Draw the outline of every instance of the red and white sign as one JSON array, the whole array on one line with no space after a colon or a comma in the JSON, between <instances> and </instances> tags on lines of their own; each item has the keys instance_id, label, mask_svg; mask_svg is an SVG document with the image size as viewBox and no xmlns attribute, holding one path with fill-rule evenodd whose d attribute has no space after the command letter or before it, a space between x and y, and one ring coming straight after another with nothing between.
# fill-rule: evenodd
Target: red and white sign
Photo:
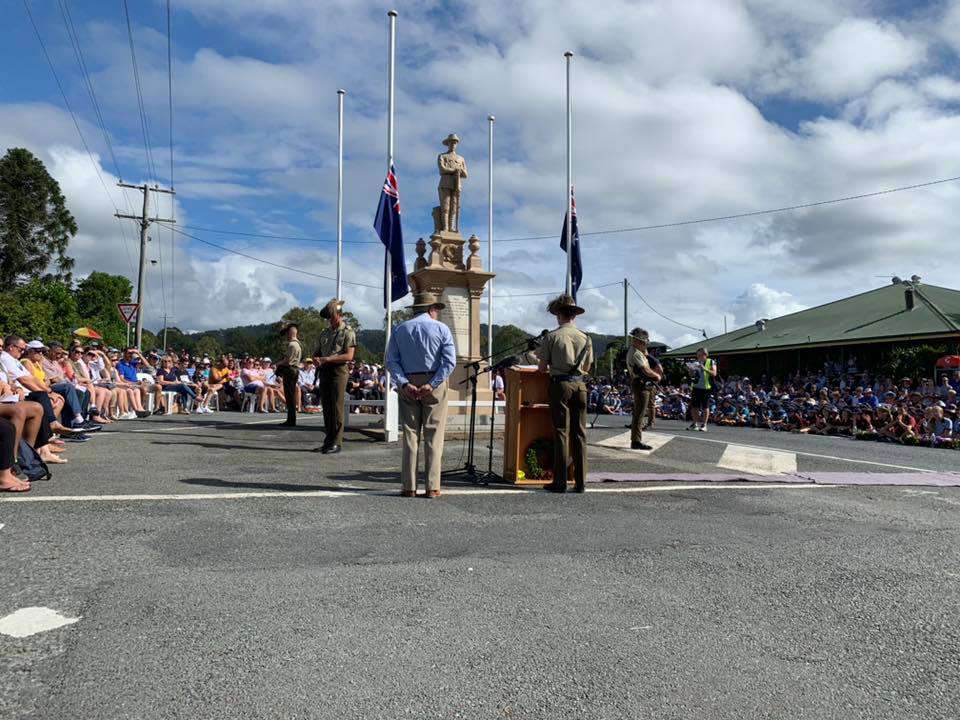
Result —
<instances>
[{"instance_id":1,"label":"red and white sign","mask_svg":"<svg viewBox=\"0 0 960 720\"><path fill-rule=\"evenodd\" d=\"M121 303L117 305L120 314L126 323L131 323L139 310L139 304L135 303Z\"/></svg>"}]
</instances>

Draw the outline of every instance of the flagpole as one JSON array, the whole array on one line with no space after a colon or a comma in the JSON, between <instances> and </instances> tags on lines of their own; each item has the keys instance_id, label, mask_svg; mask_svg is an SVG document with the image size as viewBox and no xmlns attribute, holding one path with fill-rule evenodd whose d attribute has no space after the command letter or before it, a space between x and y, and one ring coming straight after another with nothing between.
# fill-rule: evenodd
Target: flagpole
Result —
<instances>
[{"instance_id":1,"label":"flagpole","mask_svg":"<svg viewBox=\"0 0 960 720\"><path fill-rule=\"evenodd\" d=\"M571 93L571 60L573 56L573 52L568 51L563 54L566 59L566 132L567 154L566 181L566 234L567 242L566 293L572 296L572 259L573 249L572 226L572 116Z\"/></svg>"},{"instance_id":2,"label":"flagpole","mask_svg":"<svg viewBox=\"0 0 960 720\"><path fill-rule=\"evenodd\" d=\"M343 202L343 141L344 119L344 100L345 90L339 88L337 92L338 96L338 174L337 197L337 255L336 278L336 298L342 299L342 257L343 245L342 224Z\"/></svg>"},{"instance_id":3,"label":"flagpole","mask_svg":"<svg viewBox=\"0 0 960 720\"><path fill-rule=\"evenodd\" d=\"M391 172L394 162L394 94L395 72L396 26L397 11L393 9L388 12L389 20L388 94L387 149L387 175ZM391 252L387 246L385 260L386 265L385 282L386 318L384 359L386 393L385 398L384 416L385 422L385 439L389 440L390 394L391 380L390 374L386 367L386 351L390 341L392 326L392 276L393 272Z\"/></svg>"},{"instance_id":4,"label":"flagpole","mask_svg":"<svg viewBox=\"0 0 960 720\"><path fill-rule=\"evenodd\" d=\"M495 116L491 114L488 118L488 264L487 271L493 273L493 205L494 181L493 177L494 165L493 155L494 151L494 128ZM494 298L493 277L488 282L488 302L487 355L493 355L493 304Z\"/></svg>"}]
</instances>

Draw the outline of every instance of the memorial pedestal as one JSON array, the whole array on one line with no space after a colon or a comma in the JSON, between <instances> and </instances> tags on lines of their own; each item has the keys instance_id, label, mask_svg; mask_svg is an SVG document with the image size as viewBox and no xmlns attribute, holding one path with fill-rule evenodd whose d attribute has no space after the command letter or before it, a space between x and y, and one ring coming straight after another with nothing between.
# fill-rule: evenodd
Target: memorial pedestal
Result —
<instances>
[{"instance_id":1,"label":"memorial pedestal","mask_svg":"<svg viewBox=\"0 0 960 720\"><path fill-rule=\"evenodd\" d=\"M417 243L418 256L414 271L409 277L410 283L417 291L434 293L446 305L438 318L450 328L456 346L457 366L449 380L448 401L448 428L456 428L470 412L470 387L466 380L472 372L466 366L482 358L480 331L480 303L486 283L494 277L493 273L483 271L478 254L479 240L474 234L466 242L458 231L438 231L431 236L429 259L425 258L426 244L422 239ZM492 393L489 373L481 376L478 388L477 416L490 416ZM464 262L464 245L468 246L471 254Z\"/></svg>"}]
</instances>

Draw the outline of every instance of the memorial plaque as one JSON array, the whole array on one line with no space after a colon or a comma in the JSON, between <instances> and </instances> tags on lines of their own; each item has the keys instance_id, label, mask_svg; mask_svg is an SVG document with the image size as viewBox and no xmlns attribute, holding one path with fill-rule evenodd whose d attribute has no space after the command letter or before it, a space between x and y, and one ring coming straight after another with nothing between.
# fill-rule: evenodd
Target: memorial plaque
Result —
<instances>
[{"instance_id":1,"label":"memorial plaque","mask_svg":"<svg viewBox=\"0 0 960 720\"><path fill-rule=\"evenodd\" d=\"M446 307L441 311L439 319L449 327L454 339L457 355L462 357L470 355L470 295L467 288L459 287L448 287L443 291L442 300Z\"/></svg>"}]
</instances>

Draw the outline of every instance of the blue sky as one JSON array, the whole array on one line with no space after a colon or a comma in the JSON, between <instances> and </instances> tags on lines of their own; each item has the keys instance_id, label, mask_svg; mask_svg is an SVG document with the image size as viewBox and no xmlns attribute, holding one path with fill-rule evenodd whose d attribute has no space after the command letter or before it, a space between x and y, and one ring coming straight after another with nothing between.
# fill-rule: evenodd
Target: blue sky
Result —
<instances>
[{"instance_id":1,"label":"blue sky","mask_svg":"<svg viewBox=\"0 0 960 720\"><path fill-rule=\"evenodd\" d=\"M871 191L956 175L960 153L956 53L960 43L960 3L752 0L557 2L492 0L484 3L415 2L401 3L398 36L397 157L409 264L416 238L431 231L430 210L436 203L435 157L447 132L457 132L469 167L462 228L486 241L486 115L496 114L496 239L556 233L562 221L564 176L563 50L574 49L574 173L581 231L586 232L729 214ZM346 87L345 281L379 285L383 258L370 228L385 167L387 5L343 0L175 0L172 6L176 215L183 226L330 240L335 237L336 88ZM661 313L708 332L805 307L877 286L890 274L919 274L932 283L957 286L955 274L938 256L956 237L956 185L944 186L803 212L660 231L584 237L585 286L605 285L627 277ZM109 192L104 190L80 142L21 3L8 3L0 30L0 56L9 71L0 78L0 143L33 149L60 181L82 230L72 248L80 274L96 269L132 275L134 227L120 228L111 214L126 203L72 50L58 0L30 0L34 16ZM147 171L122 2L67 0L124 181L169 183L165 2L131 0L130 7L157 174ZM334 284L225 252L155 226L150 250L148 327L166 312L189 330L275 320L292 304L318 304L333 295ZM535 330L545 325L544 299L563 285L564 258L552 240L495 243L497 319ZM238 252L322 275L334 275L332 244L250 237L189 229L188 233ZM587 327L612 333L622 329L622 290L606 287L584 293ZM674 345L692 338L689 330L646 311L634 298L629 325L647 325L657 338ZM378 326L378 289L347 285L344 295L366 326Z\"/></svg>"}]
</instances>

